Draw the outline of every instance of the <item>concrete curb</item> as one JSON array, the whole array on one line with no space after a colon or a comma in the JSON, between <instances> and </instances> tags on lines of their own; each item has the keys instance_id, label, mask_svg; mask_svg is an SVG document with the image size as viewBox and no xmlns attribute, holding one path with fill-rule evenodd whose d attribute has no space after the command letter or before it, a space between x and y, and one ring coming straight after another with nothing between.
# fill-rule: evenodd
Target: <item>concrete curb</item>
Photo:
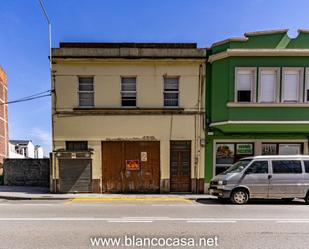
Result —
<instances>
[{"instance_id":1,"label":"concrete curb","mask_svg":"<svg viewBox=\"0 0 309 249\"><path fill-rule=\"evenodd\" d=\"M29 197L13 196L0 196L0 199L9 200L69 200L74 198L68 197L60 197L62 198L58 197Z\"/></svg>"},{"instance_id":2,"label":"concrete curb","mask_svg":"<svg viewBox=\"0 0 309 249\"><path fill-rule=\"evenodd\" d=\"M10 196L0 195L0 199L7 200L71 200L80 198L82 198L78 196L74 197L47 197L49 196L43 197L38 197L28 196L30 197L24 196ZM207 200L212 199L216 199L216 197L214 197L206 195L205 197L181 197L184 199L192 201L207 199ZM90 199L95 198L106 199L115 198L113 197L86 197ZM154 201L156 200L155 196L154 198L153 197Z\"/></svg>"}]
</instances>

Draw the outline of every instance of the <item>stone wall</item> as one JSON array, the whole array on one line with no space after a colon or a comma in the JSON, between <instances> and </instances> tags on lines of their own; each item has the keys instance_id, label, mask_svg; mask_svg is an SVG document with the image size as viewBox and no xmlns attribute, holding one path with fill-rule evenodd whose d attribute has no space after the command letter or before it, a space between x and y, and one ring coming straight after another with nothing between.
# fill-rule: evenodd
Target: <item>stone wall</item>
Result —
<instances>
[{"instance_id":1,"label":"stone wall","mask_svg":"<svg viewBox=\"0 0 309 249\"><path fill-rule=\"evenodd\" d=\"M49 163L49 159L6 159L4 162L4 168L3 172L4 176L4 185L11 186L40 186L49 187L49 169L50 165Z\"/></svg>"}]
</instances>

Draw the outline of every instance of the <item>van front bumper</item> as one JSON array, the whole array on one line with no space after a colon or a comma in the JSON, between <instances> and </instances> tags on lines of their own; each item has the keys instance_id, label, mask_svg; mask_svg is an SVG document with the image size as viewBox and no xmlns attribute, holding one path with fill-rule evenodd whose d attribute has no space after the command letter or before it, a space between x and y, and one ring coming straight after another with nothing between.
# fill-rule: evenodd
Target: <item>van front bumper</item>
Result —
<instances>
[{"instance_id":1,"label":"van front bumper","mask_svg":"<svg viewBox=\"0 0 309 249\"><path fill-rule=\"evenodd\" d=\"M222 198L230 198L231 190L220 189L211 187L209 189L209 193L212 195Z\"/></svg>"}]
</instances>

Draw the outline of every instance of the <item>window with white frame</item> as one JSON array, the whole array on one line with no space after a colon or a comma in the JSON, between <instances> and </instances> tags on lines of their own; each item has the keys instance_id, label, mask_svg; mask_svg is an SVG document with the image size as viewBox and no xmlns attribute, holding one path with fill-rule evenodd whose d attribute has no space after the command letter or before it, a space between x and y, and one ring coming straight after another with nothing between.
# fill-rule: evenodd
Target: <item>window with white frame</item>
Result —
<instances>
[{"instance_id":1,"label":"window with white frame","mask_svg":"<svg viewBox=\"0 0 309 249\"><path fill-rule=\"evenodd\" d=\"M236 71L236 94L235 99L239 102L255 102L255 87L256 69L254 68L237 68Z\"/></svg>"},{"instance_id":2,"label":"window with white frame","mask_svg":"<svg viewBox=\"0 0 309 249\"><path fill-rule=\"evenodd\" d=\"M79 107L93 107L94 105L94 90L93 77L79 77L79 87L78 91L79 95Z\"/></svg>"},{"instance_id":3,"label":"window with white frame","mask_svg":"<svg viewBox=\"0 0 309 249\"><path fill-rule=\"evenodd\" d=\"M122 77L121 80L121 103L122 107L136 107L136 77Z\"/></svg>"},{"instance_id":4,"label":"window with white frame","mask_svg":"<svg viewBox=\"0 0 309 249\"><path fill-rule=\"evenodd\" d=\"M164 106L167 107L178 107L179 105L179 77L164 77Z\"/></svg>"},{"instance_id":5,"label":"window with white frame","mask_svg":"<svg viewBox=\"0 0 309 249\"><path fill-rule=\"evenodd\" d=\"M300 68L284 68L282 72L282 102L292 103L301 102L302 102L302 93L303 89L302 78L303 80L302 73L304 71Z\"/></svg>"},{"instance_id":6,"label":"window with white frame","mask_svg":"<svg viewBox=\"0 0 309 249\"><path fill-rule=\"evenodd\" d=\"M305 101L308 102L309 102L309 68L306 68L306 74L305 78L306 76L305 87Z\"/></svg>"},{"instance_id":7,"label":"window with white frame","mask_svg":"<svg viewBox=\"0 0 309 249\"><path fill-rule=\"evenodd\" d=\"M275 69L269 68L260 68L259 71L259 81L258 88L259 86L258 97L258 101L261 103L267 103L276 102L278 99L278 87L280 71L278 68L273 68Z\"/></svg>"}]
</instances>

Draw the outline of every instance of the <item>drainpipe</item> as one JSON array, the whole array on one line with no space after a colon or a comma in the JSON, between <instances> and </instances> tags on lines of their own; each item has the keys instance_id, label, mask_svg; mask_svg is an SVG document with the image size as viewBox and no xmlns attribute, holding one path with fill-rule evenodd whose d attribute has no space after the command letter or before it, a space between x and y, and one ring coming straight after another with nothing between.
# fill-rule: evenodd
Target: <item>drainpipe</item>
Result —
<instances>
[{"instance_id":1,"label":"drainpipe","mask_svg":"<svg viewBox=\"0 0 309 249\"><path fill-rule=\"evenodd\" d=\"M196 184L196 192L197 194L199 190L199 186L198 184L200 168L201 147L200 143L201 139L201 111L202 107L203 87L203 64L200 64L199 67L199 75L198 94L198 113L197 117L196 134L196 149L195 147L196 154L195 161L196 161L195 165L196 169L195 168Z\"/></svg>"}]
</instances>

